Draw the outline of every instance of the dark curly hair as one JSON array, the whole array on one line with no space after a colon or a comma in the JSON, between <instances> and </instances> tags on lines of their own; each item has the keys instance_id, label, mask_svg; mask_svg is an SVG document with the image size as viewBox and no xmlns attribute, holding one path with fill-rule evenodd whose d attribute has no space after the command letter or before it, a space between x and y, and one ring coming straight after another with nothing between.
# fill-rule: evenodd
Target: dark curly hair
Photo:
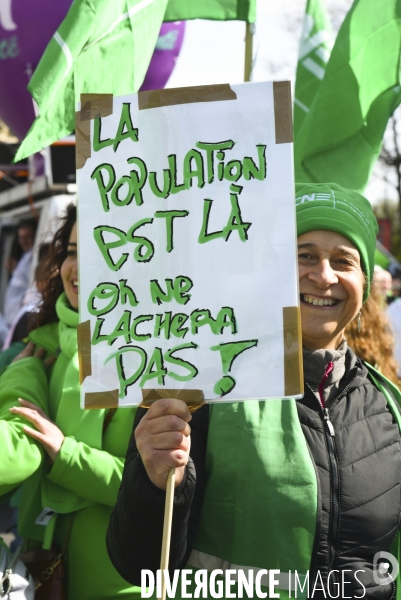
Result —
<instances>
[{"instance_id":1,"label":"dark curly hair","mask_svg":"<svg viewBox=\"0 0 401 600\"><path fill-rule=\"evenodd\" d=\"M60 270L63 263L67 256L69 239L73 227L76 221L76 206L71 204L66 208L66 213L62 220L61 224L50 244L48 252L44 260L45 278L45 284L42 293L42 301L38 312L30 325L31 330L49 323L57 322L58 318L55 306L58 299L64 290L62 279L60 274Z\"/></svg>"}]
</instances>

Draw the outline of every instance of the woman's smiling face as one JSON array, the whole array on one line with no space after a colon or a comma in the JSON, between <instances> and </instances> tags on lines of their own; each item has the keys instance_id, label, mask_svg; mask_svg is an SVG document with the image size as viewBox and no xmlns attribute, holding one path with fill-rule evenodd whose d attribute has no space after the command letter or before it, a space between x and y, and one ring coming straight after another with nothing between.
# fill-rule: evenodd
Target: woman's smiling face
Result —
<instances>
[{"instance_id":1,"label":"woman's smiling face","mask_svg":"<svg viewBox=\"0 0 401 600\"><path fill-rule=\"evenodd\" d=\"M60 270L60 274L63 282L64 290L73 309L78 309L78 279L77 256L77 226L76 222L73 226L69 239L67 251L67 256L62 265Z\"/></svg>"},{"instance_id":2,"label":"woman's smiling face","mask_svg":"<svg viewBox=\"0 0 401 600\"><path fill-rule=\"evenodd\" d=\"M346 325L356 317L362 305L364 284L365 278L361 268L359 252L350 240L340 234L331 231L315 230L304 234L298 237L298 257L301 313L303 345L307 350L337 348L341 342Z\"/></svg>"}]
</instances>

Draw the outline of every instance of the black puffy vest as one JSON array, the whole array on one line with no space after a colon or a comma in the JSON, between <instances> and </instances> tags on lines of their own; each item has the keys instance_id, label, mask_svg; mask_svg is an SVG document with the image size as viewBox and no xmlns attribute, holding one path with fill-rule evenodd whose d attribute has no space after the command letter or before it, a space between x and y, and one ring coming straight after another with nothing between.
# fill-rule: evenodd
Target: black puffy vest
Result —
<instances>
[{"instance_id":1,"label":"black puffy vest","mask_svg":"<svg viewBox=\"0 0 401 600\"><path fill-rule=\"evenodd\" d=\"M311 579L315 581L319 571L326 590L314 594L314 599L330 598L327 588L329 571L349 571L345 576L346 586L341 590L341 575L333 573L330 578L330 597L361 597L363 593L362 583L366 590L364 599L390 599L394 591L393 584L379 585L373 579L373 556L380 551L390 552L393 541L398 530L401 511L401 468L400 431L390 412L383 394L378 391L370 379L367 369L348 348L346 359L346 374L341 382L339 394L327 406L336 436L331 436L318 401L311 390L306 386L305 397L297 402L300 422L317 471L319 486L319 513L314 555L316 560L311 569ZM356 570L360 571L355 579Z\"/></svg>"}]
</instances>

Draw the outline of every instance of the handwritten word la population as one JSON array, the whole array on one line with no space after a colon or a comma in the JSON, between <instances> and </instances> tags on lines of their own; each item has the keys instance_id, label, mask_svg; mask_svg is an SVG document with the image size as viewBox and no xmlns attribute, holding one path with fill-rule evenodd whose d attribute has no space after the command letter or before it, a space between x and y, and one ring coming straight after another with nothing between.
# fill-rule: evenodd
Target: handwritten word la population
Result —
<instances>
[{"instance_id":1,"label":"handwritten word la population","mask_svg":"<svg viewBox=\"0 0 401 600\"><path fill-rule=\"evenodd\" d=\"M128 206L134 199L137 206L143 204L143 189L147 183L154 197L166 199L170 194L176 194L182 191L189 190L196 179L198 188L203 188L206 184L212 184L216 178L220 181L226 180L231 184L236 184L231 191L238 192L238 182L242 177L245 182L254 179L262 181L266 178L266 145L256 144L257 158L246 156L240 160L236 158L226 161L226 152L232 150L235 144L232 139L219 142L197 142L185 155L182 162L182 183L178 183L177 155L173 153L167 156L167 167L159 177L157 172L150 170L144 160L137 156L129 157L126 162L134 167L129 173L117 179L113 164L104 162L95 167L91 175L97 184L104 211L110 211L110 201L117 206ZM102 118L98 117L94 119L93 151L97 153L110 145L115 153L123 141L139 142L139 133L132 123L129 102L122 105L120 121L114 138L101 139Z\"/></svg>"}]
</instances>

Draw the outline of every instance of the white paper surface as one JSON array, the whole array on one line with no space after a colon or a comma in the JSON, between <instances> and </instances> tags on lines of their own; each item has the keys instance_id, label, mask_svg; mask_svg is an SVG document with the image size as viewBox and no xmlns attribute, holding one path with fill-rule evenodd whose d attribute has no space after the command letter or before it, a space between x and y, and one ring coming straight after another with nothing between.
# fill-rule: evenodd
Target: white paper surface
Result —
<instances>
[{"instance_id":1,"label":"white paper surface","mask_svg":"<svg viewBox=\"0 0 401 600\"><path fill-rule=\"evenodd\" d=\"M95 152L93 146L95 121L91 122L91 156L78 172L80 322L90 321L92 341L92 374L82 384L82 394L119 389L121 406L138 404L142 398L141 388L203 389L206 399L229 401L237 399L284 397L283 307L299 306L296 264L296 244L292 144L276 144L272 82L231 86L237 95L236 100L169 106L138 111L136 95L114 98L112 115L101 119L100 140L115 139L123 105L128 103L133 127L137 129L138 142L128 138L120 142L115 152L110 144ZM150 172L155 172L158 187L163 188L163 171L169 168L168 155L176 155L177 184L183 183L183 158L192 149L197 150L203 158L205 184L198 188L198 177L193 177L192 186L165 198L156 198L149 185ZM239 178L237 182L219 179L219 164L251 157L259 170L258 145L265 146L266 174L264 180ZM242 222L251 226L232 230L227 240L219 236L199 244L206 204L210 209L206 235L223 231L230 223L233 208L239 207ZM146 163L147 178L142 190L142 204L138 194L124 206L124 199L128 197L130 170L140 173L137 164L126 163L133 156ZM212 182L206 151L197 148L196 143L220 143L228 140L235 142L233 148L226 151L222 160L214 153L214 177ZM142 219L149 219L132 234L147 238L154 247L147 263L136 260L141 240L126 241L127 232ZM116 181L124 177L117 201L111 189L102 201L99 186L107 186L110 176L103 164L113 165ZM177 291L170 301L152 302L151 282L156 281L165 293L167 288L170 279ZM154 214L174 210L189 213L173 219L173 249L167 252L167 217ZM101 232L105 243L116 241L122 245L107 250L110 257L108 266L94 232ZM157 320L169 318L170 313L174 324L168 340L164 330L155 338ZM223 367L222 352L232 351L233 356L242 349L241 353ZM206 318L200 311L209 311L214 322L196 327L196 322ZM124 284L132 290L138 303L132 307L133 295L129 293L122 305ZM249 341L249 348L229 345ZM243 186L235 195L229 185ZM109 266L120 262L124 264L116 271ZM100 314L109 304L116 305L105 314ZM228 325L219 327L223 320L224 308ZM175 325L186 317L180 332ZM222 396L221 389L231 387L232 391ZM98 290L102 282L109 297ZM185 287L179 297L179 284ZM232 165L233 174L240 167ZM120 321L121 331L115 331Z\"/></svg>"}]
</instances>

